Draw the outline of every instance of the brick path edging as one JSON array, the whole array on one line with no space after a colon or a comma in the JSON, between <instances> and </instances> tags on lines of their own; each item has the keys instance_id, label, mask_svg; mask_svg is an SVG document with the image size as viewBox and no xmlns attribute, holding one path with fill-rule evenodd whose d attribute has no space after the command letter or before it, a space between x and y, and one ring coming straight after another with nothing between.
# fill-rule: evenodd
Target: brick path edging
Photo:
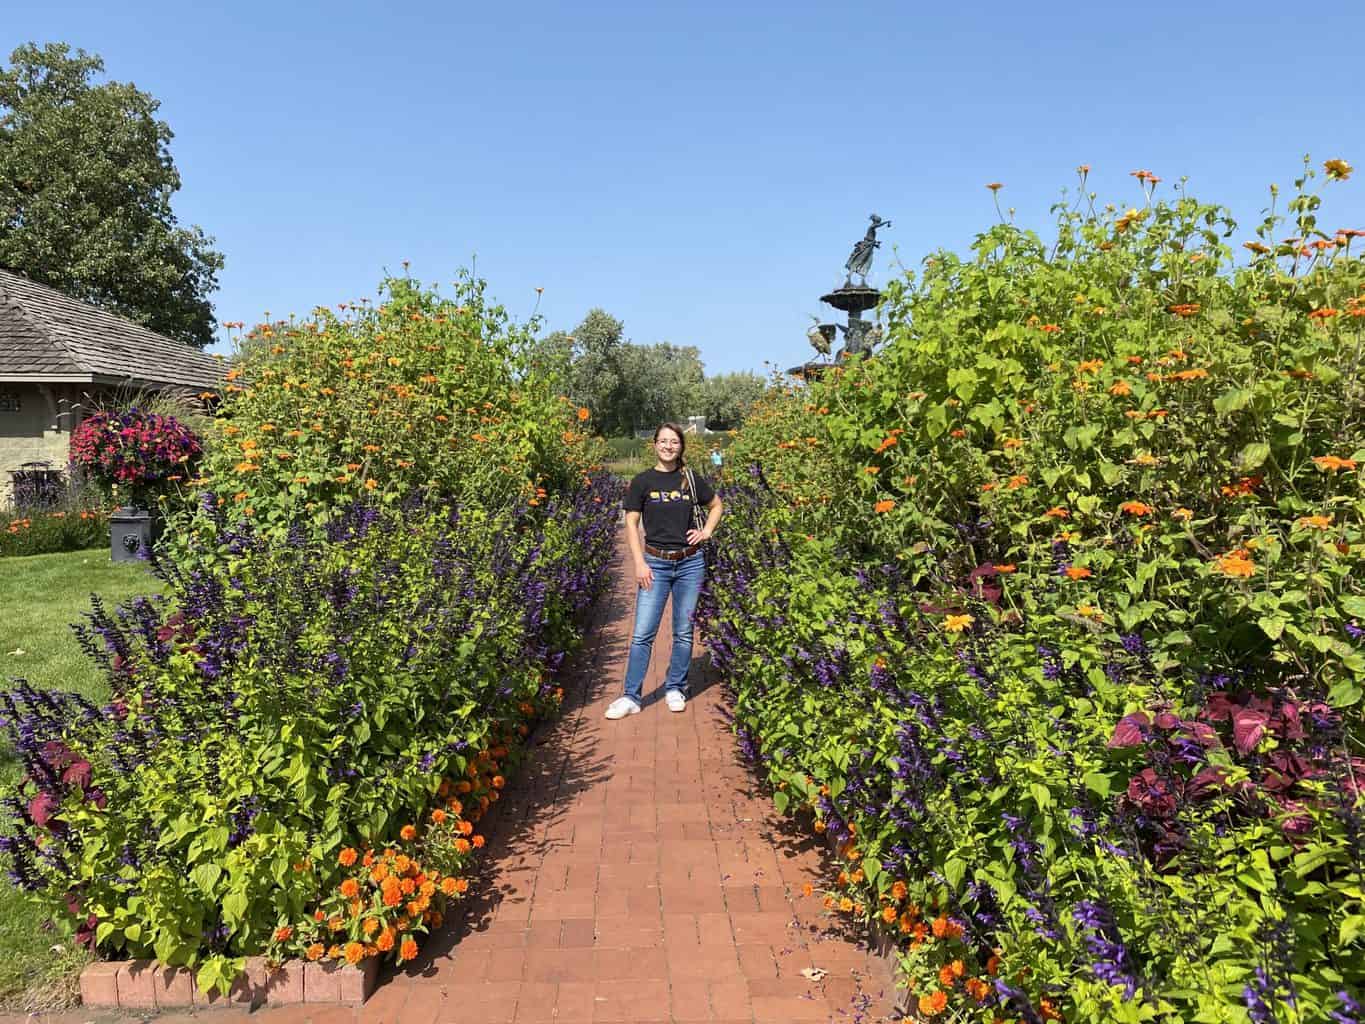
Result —
<instances>
[{"instance_id":1,"label":"brick path edging","mask_svg":"<svg viewBox=\"0 0 1365 1024\"><path fill-rule=\"evenodd\" d=\"M307 1003L324 1003L357 1006L363 1003L375 988L380 965L377 958L368 958L358 967L336 961L318 962L291 960L276 965L259 956L248 958L245 970L239 975L228 994L201 991L190 968L164 966L155 960L99 961L87 966L80 975L79 983L82 1006L91 1007L146 1010L180 1008L206 1008L240 1004L253 1009Z\"/></svg>"}]
</instances>

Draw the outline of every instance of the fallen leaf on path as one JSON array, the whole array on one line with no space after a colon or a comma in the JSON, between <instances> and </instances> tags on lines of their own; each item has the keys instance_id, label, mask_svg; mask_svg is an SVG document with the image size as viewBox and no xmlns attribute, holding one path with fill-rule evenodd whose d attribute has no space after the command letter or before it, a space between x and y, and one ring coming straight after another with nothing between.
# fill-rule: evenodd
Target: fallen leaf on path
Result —
<instances>
[{"instance_id":1,"label":"fallen leaf on path","mask_svg":"<svg viewBox=\"0 0 1365 1024\"><path fill-rule=\"evenodd\" d=\"M802 969L800 973L809 980L815 982L821 981L828 973L826 970L816 967Z\"/></svg>"}]
</instances>

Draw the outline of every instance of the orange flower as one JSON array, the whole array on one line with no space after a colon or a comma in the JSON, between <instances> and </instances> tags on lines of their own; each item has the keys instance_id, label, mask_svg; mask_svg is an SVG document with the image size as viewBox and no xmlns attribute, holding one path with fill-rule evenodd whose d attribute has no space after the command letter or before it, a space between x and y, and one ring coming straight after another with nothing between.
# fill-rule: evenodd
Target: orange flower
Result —
<instances>
[{"instance_id":1,"label":"orange flower","mask_svg":"<svg viewBox=\"0 0 1365 1024\"><path fill-rule=\"evenodd\" d=\"M1077 367L1077 372L1095 374L1104 366L1104 360L1095 359L1080 362Z\"/></svg>"},{"instance_id":2,"label":"orange flower","mask_svg":"<svg viewBox=\"0 0 1365 1024\"><path fill-rule=\"evenodd\" d=\"M881 471L881 467L877 466L865 466L863 472L869 475L875 475Z\"/></svg>"},{"instance_id":3,"label":"orange flower","mask_svg":"<svg viewBox=\"0 0 1365 1024\"><path fill-rule=\"evenodd\" d=\"M1311 516L1300 517L1295 523L1296 528L1302 529L1325 530L1329 528L1332 524L1332 517L1323 515L1315 515Z\"/></svg>"},{"instance_id":4,"label":"orange flower","mask_svg":"<svg viewBox=\"0 0 1365 1024\"><path fill-rule=\"evenodd\" d=\"M347 899L353 899L359 895L359 883L353 878L347 878L340 884L339 891L342 896Z\"/></svg>"},{"instance_id":5,"label":"orange flower","mask_svg":"<svg viewBox=\"0 0 1365 1024\"><path fill-rule=\"evenodd\" d=\"M994 193L999 191L1003 187L1003 183L997 182L992 182L985 185L986 188Z\"/></svg>"},{"instance_id":6,"label":"orange flower","mask_svg":"<svg viewBox=\"0 0 1365 1024\"><path fill-rule=\"evenodd\" d=\"M1078 580L1090 577L1094 574L1090 569L1085 567L1072 565L1067 567L1064 572L1067 577L1072 580Z\"/></svg>"},{"instance_id":7,"label":"orange flower","mask_svg":"<svg viewBox=\"0 0 1365 1024\"><path fill-rule=\"evenodd\" d=\"M432 811L431 816L432 822L438 825L442 824L447 820L447 815L445 811L439 808Z\"/></svg>"},{"instance_id":8,"label":"orange flower","mask_svg":"<svg viewBox=\"0 0 1365 1024\"><path fill-rule=\"evenodd\" d=\"M392 949L394 945L396 936L392 928L385 928L379 935L376 941L376 948L383 952L386 952Z\"/></svg>"},{"instance_id":9,"label":"orange flower","mask_svg":"<svg viewBox=\"0 0 1365 1024\"><path fill-rule=\"evenodd\" d=\"M1200 312L1201 306L1199 303L1182 303L1171 305L1167 307L1168 311L1178 316L1184 317L1188 317L1196 315Z\"/></svg>"},{"instance_id":10,"label":"orange flower","mask_svg":"<svg viewBox=\"0 0 1365 1024\"><path fill-rule=\"evenodd\" d=\"M311 961L317 961L323 956L324 950L324 946L320 943L315 942L307 947L306 954L307 958Z\"/></svg>"},{"instance_id":11,"label":"orange flower","mask_svg":"<svg viewBox=\"0 0 1365 1024\"><path fill-rule=\"evenodd\" d=\"M1006 563L1004 564L995 564L994 567L995 571L999 574L1006 575L1014 573L1018 570L1016 564Z\"/></svg>"},{"instance_id":12,"label":"orange flower","mask_svg":"<svg viewBox=\"0 0 1365 1024\"><path fill-rule=\"evenodd\" d=\"M475 848L483 848L486 841L484 836L480 835L475 835L472 839L472 843Z\"/></svg>"},{"instance_id":13,"label":"orange flower","mask_svg":"<svg viewBox=\"0 0 1365 1024\"><path fill-rule=\"evenodd\" d=\"M1130 385L1125 379L1118 379L1108 390L1109 394L1116 396L1126 396L1130 395L1132 390Z\"/></svg>"},{"instance_id":14,"label":"orange flower","mask_svg":"<svg viewBox=\"0 0 1365 1024\"><path fill-rule=\"evenodd\" d=\"M908 894L908 888L905 882L899 880L894 882L891 888L891 894L894 899L898 900L904 900Z\"/></svg>"},{"instance_id":15,"label":"orange flower","mask_svg":"<svg viewBox=\"0 0 1365 1024\"><path fill-rule=\"evenodd\" d=\"M1333 455L1312 457L1312 462L1325 472L1336 472L1342 470L1354 471L1357 467L1356 461L1349 458L1343 458Z\"/></svg>"},{"instance_id":16,"label":"orange flower","mask_svg":"<svg viewBox=\"0 0 1365 1024\"><path fill-rule=\"evenodd\" d=\"M417 831L414 825L408 824L403 826L400 832L400 838L405 841L411 841L415 839L417 835Z\"/></svg>"},{"instance_id":17,"label":"orange flower","mask_svg":"<svg viewBox=\"0 0 1365 1024\"><path fill-rule=\"evenodd\" d=\"M947 989L953 989L956 979L950 965L945 965L940 968L937 977L940 985Z\"/></svg>"},{"instance_id":18,"label":"orange flower","mask_svg":"<svg viewBox=\"0 0 1365 1024\"><path fill-rule=\"evenodd\" d=\"M874 503L874 512L878 514L882 514L890 511L896 504L894 500L888 499L884 499Z\"/></svg>"},{"instance_id":19,"label":"orange flower","mask_svg":"<svg viewBox=\"0 0 1365 1024\"><path fill-rule=\"evenodd\" d=\"M853 908L853 900L846 896L839 899L839 909L844 912L850 912Z\"/></svg>"},{"instance_id":20,"label":"orange flower","mask_svg":"<svg viewBox=\"0 0 1365 1024\"><path fill-rule=\"evenodd\" d=\"M371 917L365 919L362 925L362 930L365 936L370 937L374 935L381 927L380 919Z\"/></svg>"},{"instance_id":21,"label":"orange flower","mask_svg":"<svg viewBox=\"0 0 1365 1024\"><path fill-rule=\"evenodd\" d=\"M1065 507L1055 506L1044 513L1044 517L1062 519L1069 518L1070 513Z\"/></svg>"},{"instance_id":22,"label":"orange flower","mask_svg":"<svg viewBox=\"0 0 1365 1024\"><path fill-rule=\"evenodd\" d=\"M275 941L280 942L286 941L293 936L293 930L292 926L287 925L278 928L274 934Z\"/></svg>"},{"instance_id":23,"label":"orange flower","mask_svg":"<svg viewBox=\"0 0 1365 1024\"><path fill-rule=\"evenodd\" d=\"M959 428L955 428L950 432L950 436L957 438L963 438L966 434L966 430Z\"/></svg>"},{"instance_id":24,"label":"orange flower","mask_svg":"<svg viewBox=\"0 0 1365 1024\"><path fill-rule=\"evenodd\" d=\"M1329 179L1343 181L1349 178L1353 170L1352 166L1344 159L1336 158L1324 161L1324 169Z\"/></svg>"},{"instance_id":25,"label":"orange flower","mask_svg":"<svg viewBox=\"0 0 1365 1024\"><path fill-rule=\"evenodd\" d=\"M895 907L891 906L887 906L881 911L881 916L884 921L889 924L896 921L898 917L898 913Z\"/></svg>"},{"instance_id":26,"label":"orange flower","mask_svg":"<svg viewBox=\"0 0 1365 1024\"><path fill-rule=\"evenodd\" d=\"M358 942L353 941L346 944L344 951L344 956L347 963L353 965L357 964L365 957L365 951L363 945Z\"/></svg>"},{"instance_id":27,"label":"orange flower","mask_svg":"<svg viewBox=\"0 0 1365 1024\"><path fill-rule=\"evenodd\" d=\"M927 1017L933 1017L943 1012L947 1004L947 997L944 992L939 991L929 995L919 996L917 1006L921 1015Z\"/></svg>"},{"instance_id":28,"label":"orange flower","mask_svg":"<svg viewBox=\"0 0 1365 1024\"><path fill-rule=\"evenodd\" d=\"M1009 478L1007 484L1008 489L1013 490L1025 485L1029 482L1028 476L1023 474L1017 474Z\"/></svg>"},{"instance_id":29,"label":"orange flower","mask_svg":"<svg viewBox=\"0 0 1365 1024\"><path fill-rule=\"evenodd\" d=\"M443 894L448 897L456 894L456 879L447 876L442 882L440 887Z\"/></svg>"},{"instance_id":30,"label":"orange flower","mask_svg":"<svg viewBox=\"0 0 1365 1024\"><path fill-rule=\"evenodd\" d=\"M454 845L457 852L461 854L469 854L471 847L470 841L461 838L455 840Z\"/></svg>"},{"instance_id":31,"label":"orange flower","mask_svg":"<svg viewBox=\"0 0 1365 1024\"><path fill-rule=\"evenodd\" d=\"M1186 522L1192 519L1194 515L1193 510L1182 507L1175 510L1171 513L1172 518L1178 521Z\"/></svg>"},{"instance_id":32,"label":"orange flower","mask_svg":"<svg viewBox=\"0 0 1365 1024\"><path fill-rule=\"evenodd\" d=\"M1254 574L1256 566L1244 549L1238 549L1220 556L1215 560L1214 567L1217 572L1230 577L1239 578L1249 578Z\"/></svg>"},{"instance_id":33,"label":"orange flower","mask_svg":"<svg viewBox=\"0 0 1365 1024\"><path fill-rule=\"evenodd\" d=\"M1149 515L1154 511L1153 507L1142 502L1138 501L1127 501L1119 506L1119 510L1125 514L1139 517Z\"/></svg>"},{"instance_id":34,"label":"orange flower","mask_svg":"<svg viewBox=\"0 0 1365 1024\"><path fill-rule=\"evenodd\" d=\"M401 945L399 956L400 961L405 961L413 959L417 956L418 948L417 943L410 937L404 939Z\"/></svg>"},{"instance_id":35,"label":"orange flower","mask_svg":"<svg viewBox=\"0 0 1365 1024\"><path fill-rule=\"evenodd\" d=\"M948 615L944 621L944 630L953 633L961 633L966 629L974 622L974 618L969 614L960 614L956 615Z\"/></svg>"},{"instance_id":36,"label":"orange flower","mask_svg":"<svg viewBox=\"0 0 1365 1024\"><path fill-rule=\"evenodd\" d=\"M585 407L580 407L577 411L577 417L580 422L588 420L591 414L589 409Z\"/></svg>"}]
</instances>

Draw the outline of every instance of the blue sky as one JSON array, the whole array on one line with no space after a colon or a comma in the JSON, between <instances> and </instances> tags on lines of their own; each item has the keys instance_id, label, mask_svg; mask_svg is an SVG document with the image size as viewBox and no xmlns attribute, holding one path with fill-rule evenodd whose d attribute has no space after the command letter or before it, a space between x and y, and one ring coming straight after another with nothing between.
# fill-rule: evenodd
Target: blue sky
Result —
<instances>
[{"instance_id":1,"label":"blue sky","mask_svg":"<svg viewBox=\"0 0 1365 1024\"><path fill-rule=\"evenodd\" d=\"M594 305L622 318L632 341L698 345L709 373L790 365L810 355L803 336L823 292L842 281L842 265L872 210L893 221L871 276L874 284L940 246L960 249L996 217L985 183L999 180L1019 222L1046 231L1049 207L1084 162L1100 199L1135 206L1142 196L1129 171L1147 167L1170 183L1188 175L1193 194L1231 206L1250 238L1272 180L1288 187L1304 155L1345 158L1362 169L1350 182L1327 187L1322 226L1365 228L1365 84L1359 64L1365 4L1209 3L1046 4L774 3L409 3L391 8L338 2L128 3L5 0L0 42L4 57L19 41L64 41L102 55L111 78L135 83L160 99L184 185L174 206L180 219L212 234L228 260L215 301L219 320L258 320L373 294L381 273L407 259L420 279L445 283L473 260L495 296L523 320L538 306L548 328L570 328Z\"/></svg>"}]
</instances>

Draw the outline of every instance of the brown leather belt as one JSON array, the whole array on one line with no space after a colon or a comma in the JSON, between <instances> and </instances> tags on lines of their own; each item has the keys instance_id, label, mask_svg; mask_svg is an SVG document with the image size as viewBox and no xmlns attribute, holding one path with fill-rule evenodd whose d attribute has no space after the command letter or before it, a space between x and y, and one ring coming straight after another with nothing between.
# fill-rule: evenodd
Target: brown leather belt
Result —
<instances>
[{"instance_id":1,"label":"brown leather belt","mask_svg":"<svg viewBox=\"0 0 1365 1024\"><path fill-rule=\"evenodd\" d=\"M646 544L643 548L648 555L666 560L677 561L687 558L701 550L701 545L690 546L683 549L670 551L656 548Z\"/></svg>"}]
</instances>

